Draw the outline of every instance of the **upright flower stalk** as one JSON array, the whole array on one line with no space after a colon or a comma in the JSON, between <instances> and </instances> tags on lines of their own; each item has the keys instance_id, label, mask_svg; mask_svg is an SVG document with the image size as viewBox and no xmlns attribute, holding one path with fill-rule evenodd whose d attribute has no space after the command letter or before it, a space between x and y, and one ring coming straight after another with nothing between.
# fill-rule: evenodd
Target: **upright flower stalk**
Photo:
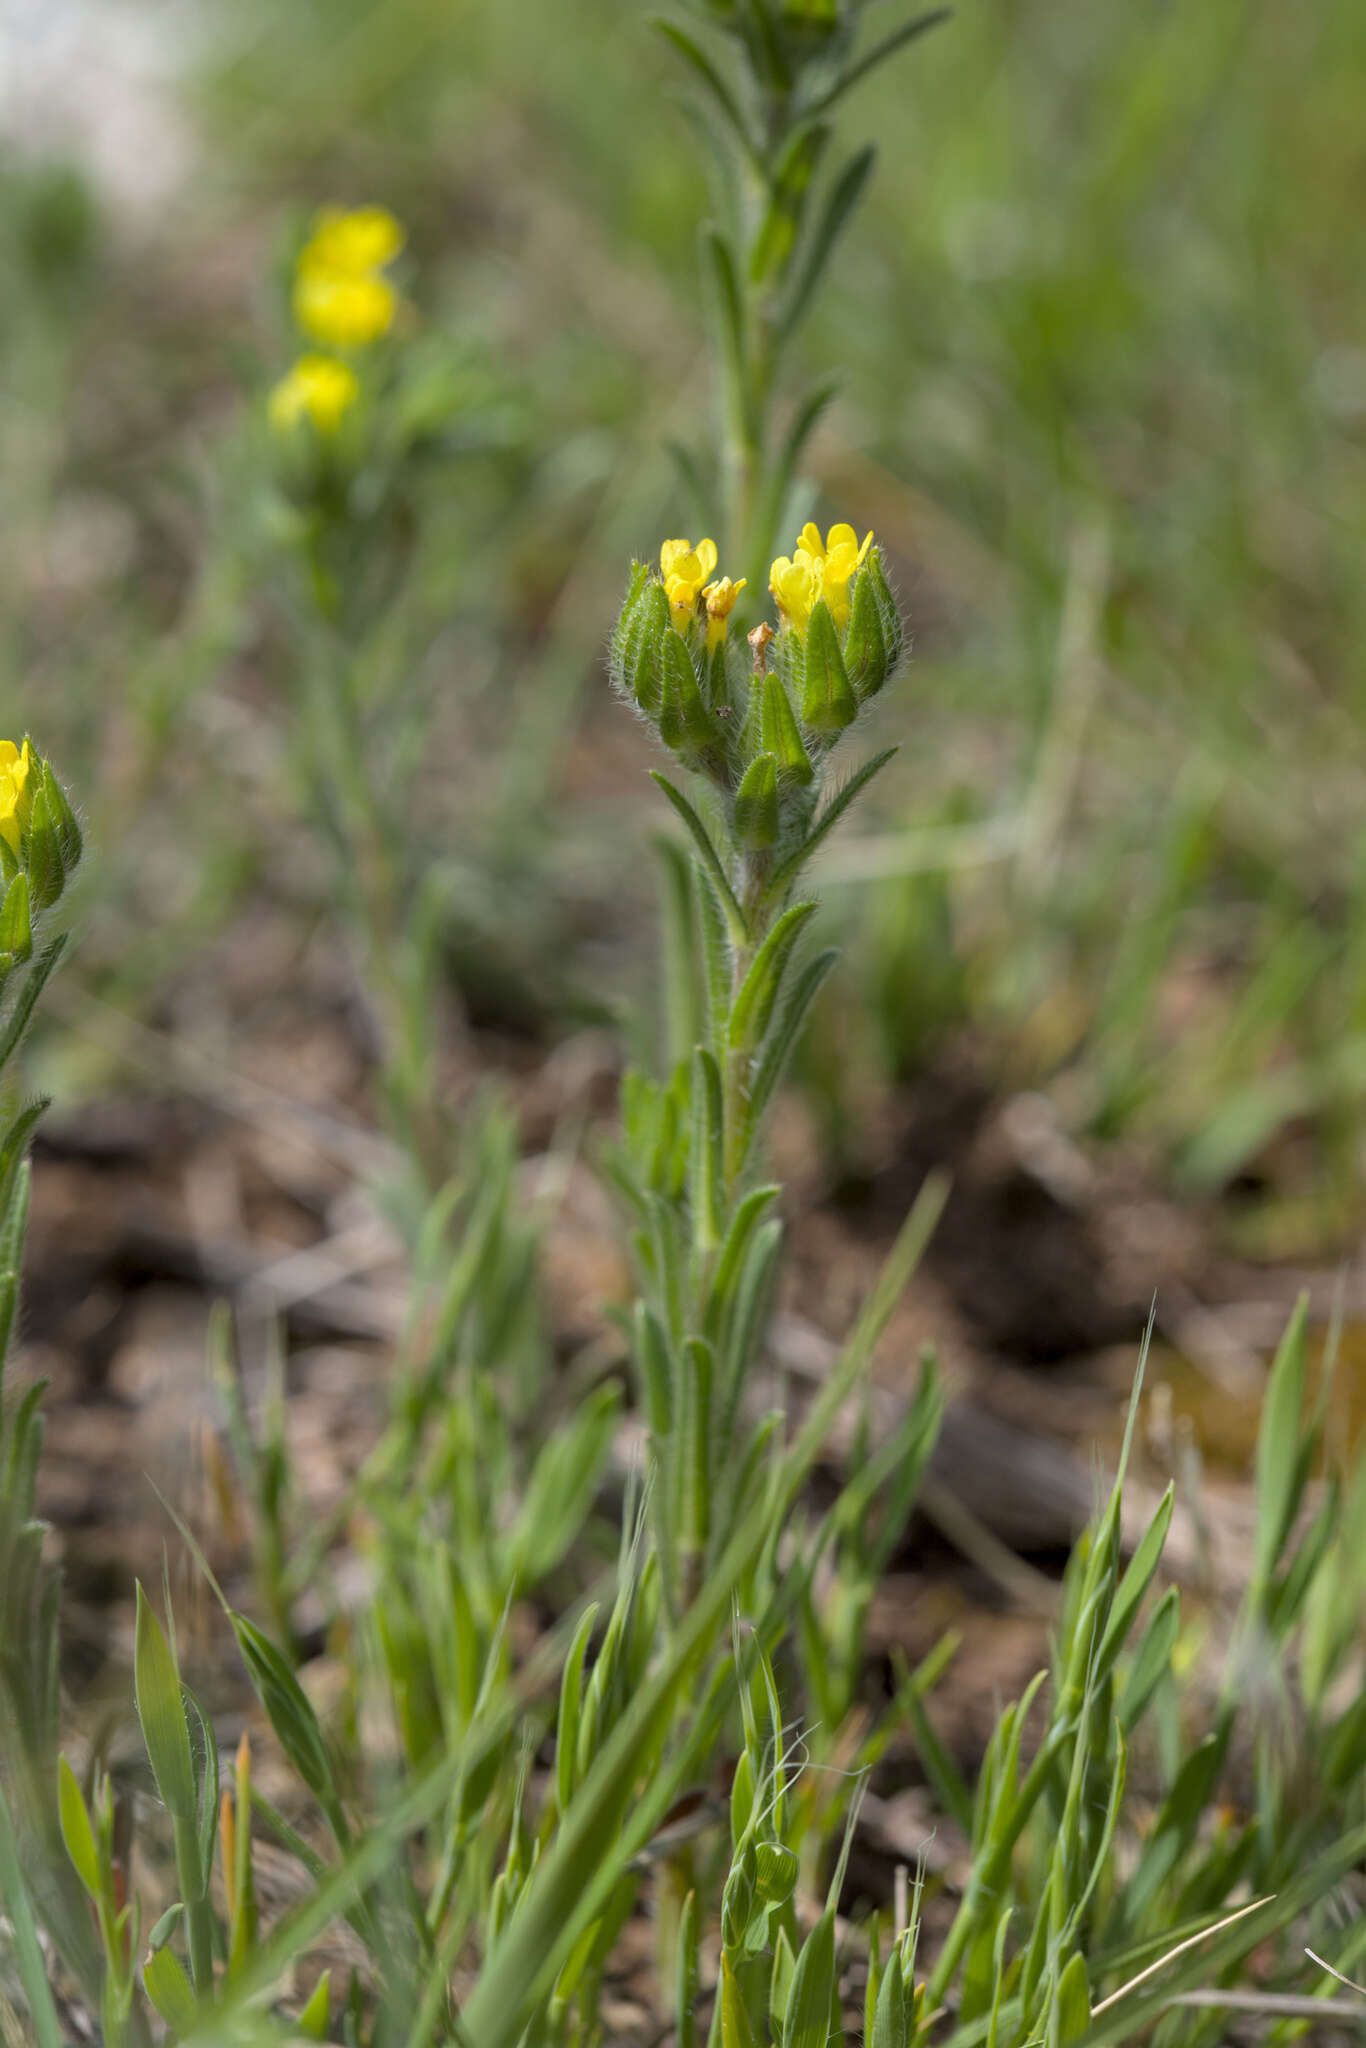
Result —
<instances>
[{"instance_id":1,"label":"upright flower stalk","mask_svg":"<svg viewBox=\"0 0 1366 2048\"><path fill-rule=\"evenodd\" d=\"M783 421L781 374L788 351L867 184L876 156L872 144L856 149L828 179L824 174L833 131L830 117L847 92L889 57L947 17L948 8L935 7L893 27L869 47L859 37L872 0L708 0L683 19L656 23L684 62L699 98L720 171L721 219L704 230L703 250L716 332L722 425L719 473L700 480L724 505L726 553L743 569L754 602L785 514L786 501L806 442L835 387L827 382L801 395ZM699 480L691 451L686 462L690 486Z\"/></svg>"},{"instance_id":2,"label":"upright flower stalk","mask_svg":"<svg viewBox=\"0 0 1366 2048\"><path fill-rule=\"evenodd\" d=\"M700 809L670 777L655 777L691 837L692 863L672 869L669 986L677 1067L660 1081L632 1072L623 1089L625 1138L612 1170L634 1216L642 1290L633 1331L642 1398L656 1453L655 1506L664 1588L675 1614L691 1604L748 1491L761 1480L766 1433L745 1426L743 1388L762 1343L781 1232L771 1212L779 1190L755 1178L764 1118L803 1020L835 956L803 958L801 941L817 904L795 898L808 858L887 758L881 753L831 793L827 768L841 737L898 665L903 628L874 539L837 524L824 535L808 524L790 557L775 558L766 577L776 615L742 636L730 624L740 584L718 574L713 541L666 540L657 565L636 563L611 644L611 679L705 793Z\"/></svg>"}]
</instances>

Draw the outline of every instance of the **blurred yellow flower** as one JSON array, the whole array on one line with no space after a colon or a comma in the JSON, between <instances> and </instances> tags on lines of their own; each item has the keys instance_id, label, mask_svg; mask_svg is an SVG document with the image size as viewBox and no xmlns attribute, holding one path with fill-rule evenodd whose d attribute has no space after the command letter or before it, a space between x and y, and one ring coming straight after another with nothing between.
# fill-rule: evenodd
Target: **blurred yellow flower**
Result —
<instances>
[{"instance_id":1,"label":"blurred yellow flower","mask_svg":"<svg viewBox=\"0 0 1366 2048\"><path fill-rule=\"evenodd\" d=\"M824 540L813 521L803 527L793 558L778 557L771 567L770 588L787 621L802 631L807 626L812 608L823 597L837 628L844 628L850 617L849 581L865 560L873 539L871 530L860 545L853 527L843 523L832 526Z\"/></svg>"},{"instance_id":2,"label":"blurred yellow flower","mask_svg":"<svg viewBox=\"0 0 1366 2048\"><path fill-rule=\"evenodd\" d=\"M703 539L694 547L686 538L665 541L661 550L660 563L675 629L682 633L695 613L699 596L716 568L717 550L712 539Z\"/></svg>"},{"instance_id":3,"label":"blurred yellow flower","mask_svg":"<svg viewBox=\"0 0 1366 2048\"><path fill-rule=\"evenodd\" d=\"M737 583L726 577L705 585L703 593L707 618L707 645L709 652L725 637L728 620L741 590L745 587L748 579L741 578Z\"/></svg>"},{"instance_id":4,"label":"blurred yellow flower","mask_svg":"<svg viewBox=\"0 0 1366 2048\"><path fill-rule=\"evenodd\" d=\"M270 423L277 431L286 432L306 418L321 435L332 435L360 395L360 386L354 371L343 361L318 353L304 354L271 392L268 406Z\"/></svg>"},{"instance_id":5,"label":"blurred yellow flower","mask_svg":"<svg viewBox=\"0 0 1366 2048\"><path fill-rule=\"evenodd\" d=\"M293 308L298 325L313 338L329 346L344 348L360 347L379 339L392 328L398 309L398 294L387 280L371 272L352 272L309 267L299 269L294 285Z\"/></svg>"},{"instance_id":6,"label":"blurred yellow flower","mask_svg":"<svg viewBox=\"0 0 1366 2048\"><path fill-rule=\"evenodd\" d=\"M0 836L16 856L20 853L21 802L33 764L31 745L26 738L21 749L9 740L0 741Z\"/></svg>"},{"instance_id":7,"label":"blurred yellow flower","mask_svg":"<svg viewBox=\"0 0 1366 2048\"><path fill-rule=\"evenodd\" d=\"M324 208L315 216L310 237L299 257L299 268L358 274L376 271L393 261L404 245L405 231L397 219L383 207L371 206L349 211L333 207Z\"/></svg>"}]
</instances>

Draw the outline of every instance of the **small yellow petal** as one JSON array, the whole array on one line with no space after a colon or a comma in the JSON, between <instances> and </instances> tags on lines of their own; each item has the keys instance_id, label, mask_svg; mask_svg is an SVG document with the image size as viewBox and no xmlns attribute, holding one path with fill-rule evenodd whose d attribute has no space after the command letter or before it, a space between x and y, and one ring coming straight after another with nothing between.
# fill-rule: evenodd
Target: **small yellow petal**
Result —
<instances>
[{"instance_id":1,"label":"small yellow petal","mask_svg":"<svg viewBox=\"0 0 1366 2048\"><path fill-rule=\"evenodd\" d=\"M663 576L667 579L673 571L676 565L683 557L691 554L692 550L690 541L683 539L670 539L663 543L660 553L660 565Z\"/></svg>"},{"instance_id":2,"label":"small yellow petal","mask_svg":"<svg viewBox=\"0 0 1366 2048\"><path fill-rule=\"evenodd\" d=\"M699 542L695 552L701 568L701 576L704 581L712 576L717 564L717 551L714 541L709 538L704 538Z\"/></svg>"},{"instance_id":3,"label":"small yellow petal","mask_svg":"<svg viewBox=\"0 0 1366 2048\"><path fill-rule=\"evenodd\" d=\"M306 418L321 435L332 434L360 396L360 385L351 366L335 358L315 353L302 356L271 392L268 407L270 425L278 431L287 432Z\"/></svg>"}]
</instances>

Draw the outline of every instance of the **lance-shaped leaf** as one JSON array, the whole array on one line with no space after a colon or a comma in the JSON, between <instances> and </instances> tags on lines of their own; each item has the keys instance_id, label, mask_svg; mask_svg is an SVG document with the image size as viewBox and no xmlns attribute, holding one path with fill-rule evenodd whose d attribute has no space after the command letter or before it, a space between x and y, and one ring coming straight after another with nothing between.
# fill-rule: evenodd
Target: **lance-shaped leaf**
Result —
<instances>
[{"instance_id":1,"label":"lance-shaped leaf","mask_svg":"<svg viewBox=\"0 0 1366 2048\"><path fill-rule=\"evenodd\" d=\"M719 1248L725 1223L725 1201L723 1167L725 1133L721 1075L715 1058L707 1048L698 1046L693 1054L692 1097L692 1129L689 1159L690 1197L694 1244L701 1253L710 1254Z\"/></svg>"},{"instance_id":2,"label":"lance-shaped leaf","mask_svg":"<svg viewBox=\"0 0 1366 2048\"><path fill-rule=\"evenodd\" d=\"M809 1934L799 1953L789 1994L783 2048L828 2048L832 2035L832 2016L836 1992L835 1917L833 1907L828 1907Z\"/></svg>"},{"instance_id":3,"label":"lance-shaped leaf","mask_svg":"<svg viewBox=\"0 0 1366 2048\"><path fill-rule=\"evenodd\" d=\"M308 1788L319 1798L336 1832L341 1810L334 1775L316 1713L281 1651L252 1623L238 1612L228 1613L248 1674L281 1745Z\"/></svg>"},{"instance_id":4,"label":"lance-shaped leaf","mask_svg":"<svg viewBox=\"0 0 1366 2048\"><path fill-rule=\"evenodd\" d=\"M761 1044L770 1022L794 948L817 906L813 900L791 906L774 925L754 960L736 998L728 1034L731 1047L752 1051Z\"/></svg>"},{"instance_id":5,"label":"lance-shaped leaf","mask_svg":"<svg viewBox=\"0 0 1366 2048\"><path fill-rule=\"evenodd\" d=\"M710 836L690 802L667 778L656 771L651 771L653 777L687 828L724 914L732 943L739 946L745 943L747 932L744 918Z\"/></svg>"},{"instance_id":6,"label":"lance-shaped leaf","mask_svg":"<svg viewBox=\"0 0 1366 2048\"><path fill-rule=\"evenodd\" d=\"M139 1582L136 1591L134 1674L136 1706L150 1763L162 1801L175 1819L194 1823L197 1818L197 1790L186 1710L176 1661L159 1622Z\"/></svg>"},{"instance_id":7,"label":"lance-shaped leaf","mask_svg":"<svg viewBox=\"0 0 1366 2048\"><path fill-rule=\"evenodd\" d=\"M83 1887L93 1900L101 1895L100 1858L88 1809L77 1779L66 1757L61 1755L58 1766L58 1805L60 1828L67 1853Z\"/></svg>"},{"instance_id":8,"label":"lance-shaped leaf","mask_svg":"<svg viewBox=\"0 0 1366 2048\"><path fill-rule=\"evenodd\" d=\"M816 123L799 126L788 142L773 172L768 210L753 244L750 262L751 283L761 285L780 275L790 256L802 223L810 184L830 132L828 125Z\"/></svg>"},{"instance_id":9,"label":"lance-shaped leaf","mask_svg":"<svg viewBox=\"0 0 1366 2048\"><path fill-rule=\"evenodd\" d=\"M158 2014L168 2024L173 2040L190 2033L194 2028L198 2014L198 2003L192 1986L183 1966L171 1948L163 1946L147 1956L142 1967L143 1984L148 1997Z\"/></svg>"},{"instance_id":10,"label":"lance-shaped leaf","mask_svg":"<svg viewBox=\"0 0 1366 2048\"><path fill-rule=\"evenodd\" d=\"M592 1602L581 1617L567 1656L562 1676L556 1731L555 1762L557 1808L561 1814L567 1811L577 1783L577 1750L582 1702L584 1663L599 1609L598 1603Z\"/></svg>"},{"instance_id":11,"label":"lance-shaped leaf","mask_svg":"<svg viewBox=\"0 0 1366 2048\"><path fill-rule=\"evenodd\" d=\"M781 318L781 330L785 338L791 335L802 319L842 233L856 208L874 166L876 151L871 143L859 151L844 165L829 192L815 228L808 240Z\"/></svg>"}]
</instances>

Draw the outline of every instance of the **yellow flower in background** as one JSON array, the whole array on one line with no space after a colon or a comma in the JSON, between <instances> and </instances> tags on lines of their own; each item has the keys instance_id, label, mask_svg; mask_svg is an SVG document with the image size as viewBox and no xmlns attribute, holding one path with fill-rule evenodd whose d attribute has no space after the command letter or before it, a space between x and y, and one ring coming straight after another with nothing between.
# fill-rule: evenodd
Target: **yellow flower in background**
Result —
<instances>
[{"instance_id":1,"label":"yellow flower in background","mask_svg":"<svg viewBox=\"0 0 1366 2048\"><path fill-rule=\"evenodd\" d=\"M675 629L682 634L695 613L699 597L717 565L717 549L710 538L699 541L695 548L687 539L667 540L661 549L660 564Z\"/></svg>"},{"instance_id":2,"label":"yellow flower in background","mask_svg":"<svg viewBox=\"0 0 1366 2048\"><path fill-rule=\"evenodd\" d=\"M403 227L393 215L380 206L371 206L349 211L333 207L323 209L315 216L311 234L299 258L299 268L358 274L377 271L393 261L403 248L406 237Z\"/></svg>"},{"instance_id":3,"label":"yellow flower in background","mask_svg":"<svg viewBox=\"0 0 1366 2048\"><path fill-rule=\"evenodd\" d=\"M726 577L706 584L703 591L707 620L707 646L709 653L725 638L728 620L741 590L746 586L747 579L742 578L737 583Z\"/></svg>"},{"instance_id":4,"label":"yellow flower in background","mask_svg":"<svg viewBox=\"0 0 1366 2048\"><path fill-rule=\"evenodd\" d=\"M380 338L392 328L400 305L397 289L380 272L397 256L405 241L401 224L382 207L367 207L348 212L333 208L319 212L296 267L292 308L299 325L316 340L337 348L361 347Z\"/></svg>"},{"instance_id":5,"label":"yellow flower in background","mask_svg":"<svg viewBox=\"0 0 1366 2048\"><path fill-rule=\"evenodd\" d=\"M0 836L16 856L20 853L21 811L22 801L34 761L30 744L26 738L21 748L11 741L0 741Z\"/></svg>"},{"instance_id":6,"label":"yellow flower in background","mask_svg":"<svg viewBox=\"0 0 1366 2048\"><path fill-rule=\"evenodd\" d=\"M398 311L398 294L390 282L374 273L301 267L296 276L292 306L299 326L314 339L332 347L349 348L360 347L377 340L390 331Z\"/></svg>"},{"instance_id":7,"label":"yellow flower in background","mask_svg":"<svg viewBox=\"0 0 1366 2048\"><path fill-rule=\"evenodd\" d=\"M350 366L335 358L314 352L301 357L271 392L268 409L271 427L286 433L306 418L321 435L334 434L342 419L360 397L360 383Z\"/></svg>"}]
</instances>

